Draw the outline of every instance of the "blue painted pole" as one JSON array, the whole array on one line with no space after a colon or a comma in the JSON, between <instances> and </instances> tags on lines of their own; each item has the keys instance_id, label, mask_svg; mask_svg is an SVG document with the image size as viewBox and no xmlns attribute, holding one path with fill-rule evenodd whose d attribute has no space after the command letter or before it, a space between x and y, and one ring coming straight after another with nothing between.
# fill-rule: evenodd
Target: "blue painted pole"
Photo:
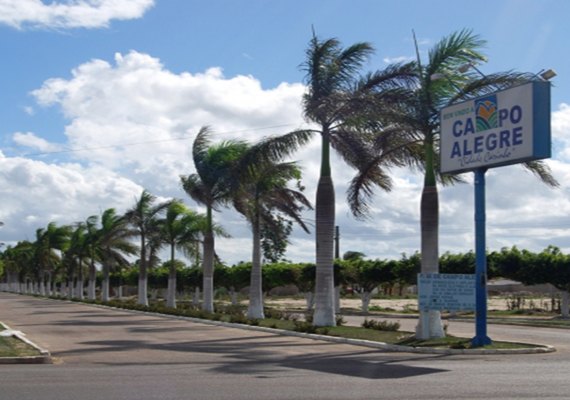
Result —
<instances>
[{"instance_id":1,"label":"blue painted pole","mask_svg":"<svg viewBox=\"0 0 570 400\"><path fill-rule=\"evenodd\" d=\"M475 278L476 286L476 334L472 341L473 347L480 347L486 345L491 344L491 340L487 335L487 287L486 283L487 277L486 240L485 181L486 168L481 168L474 171L475 183L475 234L476 266Z\"/></svg>"}]
</instances>

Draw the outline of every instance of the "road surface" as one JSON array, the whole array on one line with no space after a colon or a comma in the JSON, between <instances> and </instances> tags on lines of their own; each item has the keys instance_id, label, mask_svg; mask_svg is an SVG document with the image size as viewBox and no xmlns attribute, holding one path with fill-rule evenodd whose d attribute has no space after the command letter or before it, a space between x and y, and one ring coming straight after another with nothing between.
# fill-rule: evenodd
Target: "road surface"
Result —
<instances>
[{"instance_id":1,"label":"road surface","mask_svg":"<svg viewBox=\"0 0 570 400\"><path fill-rule=\"evenodd\" d=\"M0 365L0 400L72 400L110 399L115 400L222 399L329 399L568 399L570 395L570 353L566 345L567 331L532 328L532 337L545 344L563 344L562 352L534 355L451 356L392 353L366 348L208 325L153 315L147 315L98 308L86 305L0 293L0 319L13 328L25 332L30 339L51 351L57 361L52 365ZM525 337L527 328L510 328L514 331L491 331L492 336L517 331L517 337Z\"/></svg>"}]
</instances>

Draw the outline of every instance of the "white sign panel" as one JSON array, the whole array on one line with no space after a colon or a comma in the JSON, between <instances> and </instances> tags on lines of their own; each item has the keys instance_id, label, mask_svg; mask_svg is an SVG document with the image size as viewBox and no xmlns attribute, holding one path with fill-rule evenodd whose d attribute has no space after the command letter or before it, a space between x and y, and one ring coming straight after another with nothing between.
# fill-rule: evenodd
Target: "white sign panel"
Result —
<instances>
[{"instance_id":1,"label":"white sign panel","mask_svg":"<svg viewBox=\"0 0 570 400\"><path fill-rule=\"evenodd\" d=\"M475 274L443 274L431 273L429 274L418 274L418 297L419 309L423 311L435 310L462 311L474 311L476 307L475 286Z\"/></svg>"},{"instance_id":2,"label":"white sign panel","mask_svg":"<svg viewBox=\"0 0 570 400\"><path fill-rule=\"evenodd\" d=\"M494 93L442 109L440 117L441 125L441 172L447 173L456 172L463 172L480 168L494 167L550 157L550 84L546 82L532 82Z\"/></svg>"}]
</instances>

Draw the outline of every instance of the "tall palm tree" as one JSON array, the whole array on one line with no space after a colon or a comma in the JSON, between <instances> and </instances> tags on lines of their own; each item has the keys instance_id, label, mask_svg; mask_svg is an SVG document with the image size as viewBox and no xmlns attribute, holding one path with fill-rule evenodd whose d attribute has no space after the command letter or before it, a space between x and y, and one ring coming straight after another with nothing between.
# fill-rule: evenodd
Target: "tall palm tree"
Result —
<instances>
[{"instance_id":1,"label":"tall palm tree","mask_svg":"<svg viewBox=\"0 0 570 400\"><path fill-rule=\"evenodd\" d=\"M85 237L89 261L88 272L88 289L87 291L89 300L96 300L96 264L99 260L97 251L98 247L99 236L97 227L98 221L98 216L92 214L85 222Z\"/></svg>"},{"instance_id":2,"label":"tall palm tree","mask_svg":"<svg viewBox=\"0 0 570 400\"><path fill-rule=\"evenodd\" d=\"M137 233L130 228L128 222L124 216L117 215L114 208L109 208L102 213L100 220L101 225L98 231L98 244L97 248L98 256L102 264L102 276L103 274L101 297L102 301L109 301L110 279L110 272L113 267L118 266L128 265L128 261L125 256L136 254L139 249L129 240Z\"/></svg>"},{"instance_id":3,"label":"tall palm tree","mask_svg":"<svg viewBox=\"0 0 570 400\"><path fill-rule=\"evenodd\" d=\"M147 288L148 290L148 270L150 261L148 250L152 250L153 245L149 247L153 232L157 230L157 222L158 217L168 206L171 202L166 202L155 204L156 197L144 189L140 196L136 201L134 206L125 213L125 217L134 228L140 237L140 253L138 291L138 304L143 305L148 305Z\"/></svg>"},{"instance_id":4,"label":"tall palm tree","mask_svg":"<svg viewBox=\"0 0 570 400\"><path fill-rule=\"evenodd\" d=\"M321 165L316 198L316 254L317 268L314 324L318 326L335 326L334 299L333 259L335 216L335 199L334 188L331 176L330 151L331 146L352 166L358 169L368 166L363 160L368 158L368 152L363 159L354 150L367 151L369 135L365 134L368 122L367 115L374 111L377 102L374 93L379 86L398 86L398 81L408 79L412 74L409 64L402 65L392 71L360 75L359 73L364 63L373 52L373 48L369 43L363 42L343 48L338 40L333 38L321 41L314 33L306 52L306 60L302 66L306 73L307 93L302 97L305 117L319 126L318 132L321 136ZM368 174L370 184L386 189L390 189L390 178L376 165L372 165Z\"/></svg>"},{"instance_id":5,"label":"tall palm tree","mask_svg":"<svg viewBox=\"0 0 570 400\"><path fill-rule=\"evenodd\" d=\"M67 264L69 285L69 291L68 296L83 299L84 293L84 262L89 256L89 247L86 224L81 222L76 224L71 234L68 248L64 253L64 263ZM75 280L75 289L73 286Z\"/></svg>"},{"instance_id":6,"label":"tall palm tree","mask_svg":"<svg viewBox=\"0 0 570 400\"><path fill-rule=\"evenodd\" d=\"M200 235L205 225L205 216L197 213L189 209L180 201L174 200L167 209L165 217L159 221L161 228L161 236L163 241L170 246L170 259L167 298L167 307L176 308L176 301L177 273L175 259L175 251L177 248L181 250L185 253L192 256L196 249L195 245L200 239Z\"/></svg>"},{"instance_id":7,"label":"tall palm tree","mask_svg":"<svg viewBox=\"0 0 570 400\"><path fill-rule=\"evenodd\" d=\"M416 42L417 61L416 66L417 83L411 87L401 115L394 114L389 117L410 139L409 144L410 154L415 155L407 160L425 173L420 207L421 243L421 273L434 273L439 271L439 257L438 242L439 222L437 181L452 183L462 180L457 176L441 176L438 171L438 159L440 124L439 115L440 108L529 81L534 75L509 71L483 76L477 69L473 70L466 68L487 60L481 51L485 43L480 37L467 30L461 30L443 38L429 51L427 64L422 63ZM442 337L444 333L439 311L430 311L427 315L422 313L417 332L428 331L430 337ZM541 162L535 161L523 164L547 184L553 186L558 184L551 174L547 166ZM423 330L421 323L426 323L430 326Z\"/></svg>"},{"instance_id":8,"label":"tall palm tree","mask_svg":"<svg viewBox=\"0 0 570 400\"><path fill-rule=\"evenodd\" d=\"M39 291L41 295L45 295L46 291L45 282L46 274L51 275L60 259L61 252L65 250L68 245L69 236L71 231L69 226L64 226L58 227L54 222L50 222L46 228L41 228L36 231L36 240L34 243L34 254L35 264L37 268L37 276L39 284ZM52 280L48 278L50 282Z\"/></svg>"},{"instance_id":9,"label":"tall palm tree","mask_svg":"<svg viewBox=\"0 0 570 400\"><path fill-rule=\"evenodd\" d=\"M246 144L238 141L226 141L213 146L210 141L210 128L202 127L194 140L192 153L196 172L185 176L181 176L182 187L193 200L206 207L206 225L203 235L203 297L202 310L209 312L214 312L213 299L213 280L215 249L213 211L217 211L219 206L228 203L230 196L230 177L232 173L232 167L245 148Z\"/></svg>"},{"instance_id":10,"label":"tall palm tree","mask_svg":"<svg viewBox=\"0 0 570 400\"><path fill-rule=\"evenodd\" d=\"M236 210L246 217L251 227L253 238L252 261L248 318L264 319L263 305L261 259L261 231L263 226L270 227L275 224L274 214L279 213L294 220L308 233L308 229L301 217L302 210L312 208L309 202L300 190L293 189L288 186L289 181L296 180L299 189L300 185L301 171L295 162L278 162L295 150L298 146L305 143L310 137L305 133L291 133L280 137L269 138L247 149L237 164L238 175L234 181L236 186L233 191L233 203Z\"/></svg>"}]
</instances>

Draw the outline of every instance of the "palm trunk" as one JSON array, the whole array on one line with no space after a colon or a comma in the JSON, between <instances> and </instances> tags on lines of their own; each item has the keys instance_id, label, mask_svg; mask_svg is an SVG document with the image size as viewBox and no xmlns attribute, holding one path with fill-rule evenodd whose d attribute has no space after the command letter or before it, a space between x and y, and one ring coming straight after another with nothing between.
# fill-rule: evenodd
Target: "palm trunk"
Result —
<instances>
[{"instance_id":1,"label":"palm trunk","mask_svg":"<svg viewBox=\"0 0 570 400\"><path fill-rule=\"evenodd\" d=\"M211 207L208 207L207 212L208 228L204 235L204 239L203 246L204 250L203 271L203 297L202 310L209 312L214 312L214 306L213 302L214 292L213 280L214 264L214 238L212 228L212 211Z\"/></svg>"},{"instance_id":2,"label":"palm trunk","mask_svg":"<svg viewBox=\"0 0 570 400\"><path fill-rule=\"evenodd\" d=\"M369 291L363 291L361 295L361 311L364 313L368 313L369 309L370 302L371 298L371 292Z\"/></svg>"},{"instance_id":3,"label":"palm trunk","mask_svg":"<svg viewBox=\"0 0 570 400\"><path fill-rule=\"evenodd\" d=\"M562 291L561 294L561 317L564 319L569 319L570 317L569 309L570 299L570 293L567 291Z\"/></svg>"},{"instance_id":4,"label":"palm trunk","mask_svg":"<svg viewBox=\"0 0 570 400\"><path fill-rule=\"evenodd\" d=\"M141 233L141 253L139 269L138 286L138 299L137 303L140 305L148 306L147 285L148 287L148 276L146 258L146 238L144 234L145 233Z\"/></svg>"},{"instance_id":5,"label":"palm trunk","mask_svg":"<svg viewBox=\"0 0 570 400\"><path fill-rule=\"evenodd\" d=\"M247 314L248 318L257 319L264 319L263 303L262 282L261 257L261 240L259 218L257 214L252 222L253 242L252 267L250 278L250 288L248 312Z\"/></svg>"},{"instance_id":6,"label":"palm trunk","mask_svg":"<svg viewBox=\"0 0 570 400\"><path fill-rule=\"evenodd\" d=\"M74 280L74 276L73 267L71 267L68 273L68 279L67 277L68 282L67 289L67 295L68 299L72 299L73 298Z\"/></svg>"},{"instance_id":7,"label":"palm trunk","mask_svg":"<svg viewBox=\"0 0 570 400\"><path fill-rule=\"evenodd\" d=\"M110 269L109 265L105 262L102 267L102 279L101 300L104 302L108 302L110 299Z\"/></svg>"},{"instance_id":8,"label":"palm trunk","mask_svg":"<svg viewBox=\"0 0 570 400\"><path fill-rule=\"evenodd\" d=\"M425 186L422 193L421 202L421 273L439 273L438 233L438 224L439 220L438 211L438 193L436 185L432 186ZM440 311L421 311L418 325L416 329L416 337L423 339L436 338L445 336Z\"/></svg>"},{"instance_id":9,"label":"palm trunk","mask_svg":"<svg viewBox=\"0 0 570 400\"><path fill-rule=\"evenodd\" d=\"M44 274L45 274L44 270L42 269L39 275L40 275L39 280L39 289L36 293L42 295L40 296L45 296L45 278Z\"/></svg>"},{"instance_id":10,"label":"palm trunk","mask_svg":"<svg viewBox=\"0 0 570 400\"><path fill-rule=\"evenodd\" d=\"M175 259L175 247L174 243L171 243L171 252L169 274L168 282L167 299L167 307L176 308L176 278L177 280L176 272L176 268L174 263Z\"/></svg>"},{"instance_id":11,"label":"palm trunk","mask_svg":"<svg viewBox=\"0 0 570 400\"><path fill-rule=\"evenodd\" d=\"M339 285L335 286L335 312L336 314L340 314L341 310L341 287L342 286Z\"/></svg>"},{"instance_id":12,"label":"palm trunk","mask_svg":"<svg viewBox=\"0 0 570 400\"><path fill-rule=\"evenodd\" d=\"M433 139L433 134L426 134L424 145L426 160L426 169L420 207L421 241L421 273L439 273L439 240L438 236L439 228L439 209L437 185L435 174L435 157ZM419 339L437 338L445 336L440 311L431 310L433 311L421 311L418 324L416 328L416 337Z\"/></svg>"},{"instance_id":13,"label":"palm trunk","mask_svg":"<svg viewBox=\"0 0 570 400\"><path fill-rule=\"evenodd\" d=\"M89 272L88 293L88 299L91 300L95 300L96 298L96 271L95 264L93 259L92 257L89 266Z\"/></svg>"},{"instance_id":14,"label":"palm trunk","mask_svg":"<svg viewBox=\"0 0 570 400\"><path fill-rule=\"evenodd\" d=\"M52 296L52 276L51 272L48 271L47 273L48 279L47 277L46 291L46 295L48 296Z\"/></svg>"},{"instance_id":15,"label":"palm trunk","mask_svg":"<svg viewBox=\"0 0 570 400\"><path fill-rule=\"evenodd\" d=\"M76 286L76 296L74 296L80 300L83 300L84 296L83 291L83 275L82 260L80 257L79 262L79 267Z\"/></svg>"},{"instance_id":16,"label":"palm trunk","mask_svg":"<svg viewBox=\"0 0 570 400\"><path fill-rule=\"evenodd\" d=\"M329 132L327 127L323 127L321 150L321 164L320 177L317 188L316 199L316 273L315 296L315 309L313 321L314 326L336 326L334 307L334 246L335 224L335 198L333 181L331 177Z\"/></svg>"},{"instance_id":17,"label":"palm trunk","mask_svg":"<svg viewBox=\"0 0 570 400\"><path fill-rule=\"evenodd\" d=\"M194 306L198 306L200 303L200 287L195 287L195 289L192 298L192 303Z\"/></svg>"},{"instance_id":18,"label":"palm trunk","mask_svg":"<svg viewBox=\"0 0 570 400\"><path fill-rule=\"evenodd\" d=\"M334 244L335 214L335 200L333 183L330 176L322 176L319 180L317 191L316 204L316 267L315 310L313 322L315 326L335 326L336 322L335 318L334 295L334 271L333 266Z\"/></svg>"}]
</instances>

